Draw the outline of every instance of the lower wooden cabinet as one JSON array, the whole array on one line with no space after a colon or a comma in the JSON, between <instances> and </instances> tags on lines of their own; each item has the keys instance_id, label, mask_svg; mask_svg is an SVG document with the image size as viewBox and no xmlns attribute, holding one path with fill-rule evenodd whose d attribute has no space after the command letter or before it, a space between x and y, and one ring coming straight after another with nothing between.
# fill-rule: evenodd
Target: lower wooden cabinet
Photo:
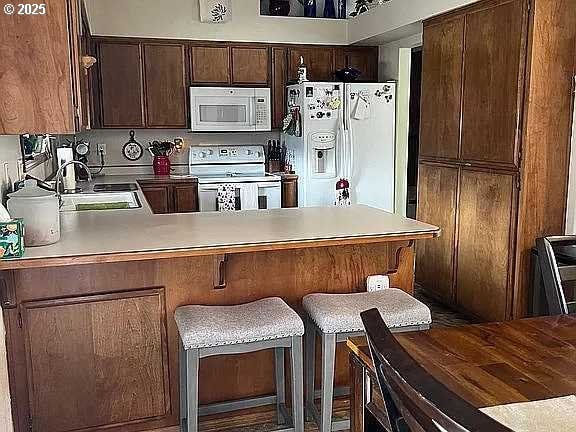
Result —
<instances>
[{"instance_id":1,"label":"lower wooden cabinet","mask_svg":"<svg viewBox=\"0 0 576 432\"><path fill-rule=\"evenodd\" d=\"M439 238L418 242L416 250L417 254L416 281L427 288L429 293L443 301L450 303L454 301L454 258L456 227L456 218L459 171L458 167L436 164L421 163L419 173L418 213L417 219L440 227L443 232ZM441 196L441 204L437 198Z\"/></svg>"},{"instance_id":2,"label":"lower wooden cabinet","mask_svg":"<svg viewBox=\"0 0 576 432\"><path fill-rule=\"evenodd\" d=\"M25 350L27 375L29 380L31 432L59 432L90 429L104 425L116 427L167 415L170 410L169 380L165 365L167 354L164 289L147 290L21 303L20 309L23 333L26 339Z\"/></svg>"},{"instance_id":3,"label":"lower wooden cabinet","mask_svg":"<svg viewBox=\"0 0 576 432\"><path fill-rule=\"evenodd\" d=\"M186 213L199 211L198 191L198 184L196 179L175 180L168 177L166 179L162 178L139 180L138 182L143 192L150 207L155 214L178 213Z\"/></svg>"},{"instance_id":4,"label":"lower wooden cabinet","mask_svg":"<svg viewBox=\"0 0 576 432\"><path fill-rule=\"evenodd\" d=\"M510 276L513 266L509 259L514 256L514 244L512 236L515 225L516 191L516 175L482 170L463 169L461 174L458 216L458 239L456 285L456 303L460 308L488 321L498 321L507 319L508 306L511 287Z\"/></svg>"}]
</instances>

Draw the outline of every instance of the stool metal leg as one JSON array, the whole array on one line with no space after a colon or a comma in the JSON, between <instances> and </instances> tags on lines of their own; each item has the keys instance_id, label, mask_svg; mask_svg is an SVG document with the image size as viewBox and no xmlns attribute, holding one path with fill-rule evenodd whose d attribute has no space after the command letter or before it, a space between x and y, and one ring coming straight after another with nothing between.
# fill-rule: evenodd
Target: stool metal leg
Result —
<instances>
[{"instance_id":1,"label":"stool metal leg","mask_svg":"<svg viewBox=\"0 0 576 432\"><path fill-rule=\"evenodd\" d=\"M303 368L303 348L302 337L298 336L292 337L291 360L292 382L292 395L293 399L292 406L294 429L295 432L304 432L304 411Z\"/></svg>"},{"instance_id":2,"label":"stool metal leg","mask_svg":"<svg viewBox=\"0 0 576 432\"><path fill-rule=\"evenodd\" d=\"M283 426L286 422L283 412L283 407L285 404L286 399L285 382L285 348L275 348L275 370L276 390L277 414L278 424Z\"/></svg>"},{"instance_id":3,"label":"stool metal leg","mask_svg":"<svg viewBox=\"0 0 576 432\"><path fill-rule=\"evenodd\" d=\"M305 339L306 347L305 345L306 365L306 394L307 420L313 420L314 405L315 397L315 360L316 332L313 324L308 324L306 327Z\"/></svg>"},{"instance_id":4,"label":"stool metal leg","mask_svg":"<svg viewBox=\"0 0 576 432\"><path fill-rule=\"evenodd\" d=\"M322 369L321 392L321 413L320 432L331 432L332 422L333 396L335 359L336 349L336 333L326 334L322 333Z\"/></svg>"},{"instance_id":5,"label":"stool metal leg","mask_svg":"<svg viewBox=\"0 0 576 432\"><path fill-rule=\"evenodd\" d=\"M186 352L181 343L180 345L179 355L180 383L180 423L183 429L185 427L185 423L187 416L187 409L188 405L187 394L187 363Z\"/></svg>"},{"instance_id":6,"label":"stool metal leg","mask_svg":"<svg viewBox=\"0 0 576 432\"><path fill-rule=\"evenodd\" d=\"M186 362L187 366L186 371L187 403L186 423L187 427L187 432L198 432L198 411L199 403L198 392L199 358L199 349L191 349L186 351Z\"/></svg>"}]
</instances>

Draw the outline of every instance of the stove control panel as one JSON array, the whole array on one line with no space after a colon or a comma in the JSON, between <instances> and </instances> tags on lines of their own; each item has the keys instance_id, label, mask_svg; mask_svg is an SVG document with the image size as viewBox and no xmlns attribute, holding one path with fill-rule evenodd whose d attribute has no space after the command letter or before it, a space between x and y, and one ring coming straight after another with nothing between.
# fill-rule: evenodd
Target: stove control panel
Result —
<instances>
[{"instance_id":1,"label":"stove control panel","mask_svg":"<svg viewBox=\"0 0 576 432\"><path fill-rule=\"evenodd\" d=\"M248 146L194 146L190 148L189 159L190 165L224 163L265 163L264 146L246 145Z\"/></svg>"}]
</instances>

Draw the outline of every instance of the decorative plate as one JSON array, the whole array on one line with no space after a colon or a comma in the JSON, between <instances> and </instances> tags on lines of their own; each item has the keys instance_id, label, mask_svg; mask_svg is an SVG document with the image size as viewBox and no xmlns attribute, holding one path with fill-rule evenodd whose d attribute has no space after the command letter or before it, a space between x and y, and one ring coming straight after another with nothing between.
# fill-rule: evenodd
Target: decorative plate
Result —
<instances>
[{"instance_id":1,"label":"decorative plate","mask_svg":"<svg viewBox=\"0 0 576 432\"><path fill-rule=\"evenodd\" d=\"M124 157L130 161L137 161L142 157L143 153L143 147L135 139L135 133L132 129L130 132L130 138L128 142L123 146L122 152Z\"/></svg>"}]
</instances>

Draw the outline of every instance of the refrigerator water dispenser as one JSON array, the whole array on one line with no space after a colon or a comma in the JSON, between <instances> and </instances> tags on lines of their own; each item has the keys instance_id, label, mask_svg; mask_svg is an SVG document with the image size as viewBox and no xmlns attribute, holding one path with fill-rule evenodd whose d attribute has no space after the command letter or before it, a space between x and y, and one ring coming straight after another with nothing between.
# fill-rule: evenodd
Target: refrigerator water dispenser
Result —
<instances>
[{"instance_id":1,"label":"refrigerator water dispenser","mask_svg":"<svg viewBox=\"0 0 576 432\"><path fill-rule=\"evenodd\" d=\"M336 177L336 134L331 131L325 131L310 134L311 147L310 145L310 160L311 176L314 178L332 178Z\"/></svg>"}]
</instances>

